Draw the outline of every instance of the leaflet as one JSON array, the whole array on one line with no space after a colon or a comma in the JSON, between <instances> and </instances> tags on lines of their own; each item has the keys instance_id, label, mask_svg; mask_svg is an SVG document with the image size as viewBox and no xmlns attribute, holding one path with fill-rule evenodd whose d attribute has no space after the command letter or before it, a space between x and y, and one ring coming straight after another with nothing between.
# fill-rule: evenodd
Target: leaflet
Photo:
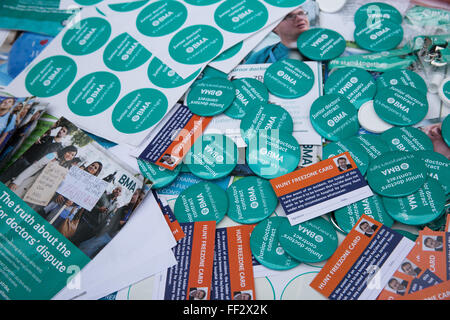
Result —
<instances>
[{"instance_id":1,"label":"leaflet","mask_svg":"<svg viewBox=\"0 0 450 320\"><path fill-rule=\"evenodd\" d=\"M420 242L421 250L420 260L424 262L426 266L442 280L450 280L450 233L435 231L426 228L419 232L418 242Z\"/></svg>"},{"instance_id":2,"label":"leaflet","mask_svg":"<svg viewBox=\"0 0 450 320\"><path fill-rule=\"evenodd\" d=\"M423 290L401 297L399 300L450 300L450 281L445 281L435 286L427 288Z\"/></svg>"},{"instance_id":3,"label":"leaflet","mask_svg":"<svg viewBox=\"0 0 450 320\"><path fill-rule=\"evenodd\" d=\"M182 229L180 224L177 220L173 212L173 211L167 202L164 198L160 198L155 190L152 191L152 192L157 202L172 233L172 234L177 242L178 241L185 237L185 235Z\"/></svg>"}]
</instances>

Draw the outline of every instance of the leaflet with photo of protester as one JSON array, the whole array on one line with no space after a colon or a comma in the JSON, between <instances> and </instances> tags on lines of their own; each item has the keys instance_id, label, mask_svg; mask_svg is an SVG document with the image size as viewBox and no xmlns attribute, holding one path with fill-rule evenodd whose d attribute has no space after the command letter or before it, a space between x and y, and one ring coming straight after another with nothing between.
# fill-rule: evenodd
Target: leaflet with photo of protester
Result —
<instances>
[{"instance_id":1,"label":"leaflet with photo of protester","mask_svg":"<svg viewBox=\"0 0 450 320\"><path fill-rule=\"evenodd\" d=\"M49 299L61 290L73 276L75 272L79 271L107 245L126 223L134 210L144 198L149 189L143 177L104 149L88 135L65 118L61 118L47 131L18 159L0 175L0 255L5 258L0 266L0 281L5 285L0 288L0 296L5 299ZM43 291L42 283L47 284Z\"/></svg>"}]
</instances>

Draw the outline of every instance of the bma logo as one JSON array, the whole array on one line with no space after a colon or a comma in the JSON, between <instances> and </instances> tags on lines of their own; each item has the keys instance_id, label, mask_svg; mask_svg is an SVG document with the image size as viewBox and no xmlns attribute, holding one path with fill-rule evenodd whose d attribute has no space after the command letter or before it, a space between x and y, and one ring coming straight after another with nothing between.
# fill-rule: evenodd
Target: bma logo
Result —
<instances>
[{"instance_id":1,"label":"bma logo","mask_svg":"<svg viewBox=\"0 0 450 320\"><path fill-rule=\"evenodd\" d=\"M409 169L409 164L407 163L403 163L400 165L401 169L405 170Z\"/></svg>"},{"instance_id":2,"label":"bma logo","mask_svg":"<svg viewBox=\"0 0 450 320\"><path fill-rule=\"evenodd\" d=\"M395 138L392 140L392 144L395 145L395 146L400 144L400 140L397 138Z\"/></svg>"},{"instance_id":3,"label":"bma logo","mask_svg":"<svg viewBox=\"0 0 450 320\"><path fill-rule=\"evenodd\" d=\"M389 104L393 104L397 101L393 98L391 97L387 99L387 101Z\"/></svg>"},{"instance_id":4,"label":"bma logo","mask_svg":"<svg viewBox=\"0 0 450 320\"><path fill-rule=\"evenodd\" d=\"M356 77L352 77L350 80L350 81L352 84L356 84L358 82L358 78Z\"/></svg>"},{"instance_id":5,"label":"bma logo","mask_svg":"<svg viewBox=\"0 0 450 320\"><path fill-rule=\"evenodd\" d=\"M315 238L316 242L320 243L323 242L324 239L323 238L321 235L316 235Z\"/></svg>"},{"instance_id":6,"label":"bma logo","mask_svg":"<svg viewBox=\"0 0 450 320\"><path fill-rule=\"evenodd\" d=\"M276 250L275 250L278 255L282 255L285 254L285 250L281 247L277 247Z\"/></svg>"},{"instance_id":7,"label":"bma logo","mask_svg":"<svg viewBox=\"0 0 450 320\"><path fill-rule=\"evenodd\" d=\"M392 79L390 82L391 85L397 85L398 84L398 80L396 79Z\"/></svg>"}]
</instances>

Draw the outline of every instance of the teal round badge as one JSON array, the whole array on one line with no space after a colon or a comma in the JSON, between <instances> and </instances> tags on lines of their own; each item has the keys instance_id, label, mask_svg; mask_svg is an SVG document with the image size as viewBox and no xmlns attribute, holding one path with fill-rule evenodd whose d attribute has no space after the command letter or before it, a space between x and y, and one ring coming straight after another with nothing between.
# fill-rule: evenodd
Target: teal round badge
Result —
<instances>
[{"instance_id":1,"label":"teal round badge","mask_svg":"<svg viewBox=\"0 0 450 320\"><path fill-rule=\"evenodd\" d=\"M446 106L450 106L450 77L449 77L445 79L444 79L439 89L438 93L441 99L444 103Z\"/></svg>"},{"instance_id":2,"label":"teal round badge","mask_svg":"<svg viewBox=\"0 0 450 320\"><path fill-rule=\"evenodd\" d=\"M279 241L283 249L296 260L306 263L314 263L326 260L334 253L338 245L338 240L336 231L328 221L321 217L318 217L311 220L292 226L287 219L282 221L279 228Z\"/></svg>"},{"instance_id":3,"label":"teal round badge","mask_svg":"<svg viewBox=\"0 0 450 320\"><path fill-rule=\"evenodd\" d=\"M448 114L442 123L441 129L441 133L442 137L447 145L450 146L450 117Z\"/></svg>"},{"instance_id":4,"label":"teal round badge","mask_svg":"<svg viewBox=\"0 0 450 320\"><path fill-rule=\"evenodd\" d=\"M82 20L66 31L62 39L61 44L64 50L68 53L74 55L86 55L94 52L102 47L108 40L111 34L111 25L105 19L96 17L90 17Z\"/></svg>"},{"instance_id":5,"label":"teal round badge","mask_svg":"<svg viewBox=\"0 0 450 320\"><path fill-rule=\"evenodd\" d=\"M77 73L77 66L73 59L66 56L58 55L60 56L53 56L45 59L36 64L28 73L25 79L25 84L26 88L30 94L39 97L50 97L58 94L67 88L73 81Z\"/></svg>"},{"instance_id":6,"label":"teal round badge","mask_svg":"<svg viewBox=\"0 0 450 320\"><path fill-rule=\"evenodd\" d=\"M346 46L346 42L342 35L333 30L322 28L312 28L302 33L297 40L297 47L301 54L311 60L318 61L325 61L332 60L340 56L345 50Z\"/></svg>"},{"instance_id":7,"label":"teal round badge","mask_svg":"<svg viewBox=\"0 0 450 320\"><path fill-rule=\"evenodd\" d=\"M402 42L404 34L403 29L400 25L390 21L381 19L369 25L361 24L355 28L354 37L357 45L363 49L374 52L380 52L394 49Z\"/></svg>"},{"instance_id":8,"label":"teal round badge","mask_svg":"<svg viewBox=\"0 0 450 320\"><path fill-rule=\"evenodd\" d=\"M379 90L374 100L374 110L379 117L386 122L398 126L408 126L416 124L425 118L429 108L426 94L416 89L405 86L397 86L395 87L390 87Z\"/></svg>"},{"instance_id":9,"label":"teal round badge","mask_svg":"<svg viewBox=\"0 0 450 320\"><path fill-rule=\"evenodd\" d=\"M344 97L338 94L330 94L319 97L312 105L310 111L310 119L313 127L321 136L331 141L338 141L356 135L360 129L358 118L357 108Z\"/></svg>"},{"instance_id":10,"label":"teal round badge","mask_svg":"<svg viewBox=\"0 0 450 320\"><path fill-rule=\"evenodd\" d=\"M206 25L193 25L181 30L173 36L169 44L169 54L174 60L180 63L190 65L201 64L210 61L219 54L223 46L223 37L220 31L213 27Z\"/></svg>"},{"instance_id":11,"label":"teal round badge","mask_svg":"<svg viewBox=\"0 0 450 320\"><path fill-rule=\"evenodd\" d=\"M122 133L131 134L140 132L148 129L158 123L166 113L168 109L168 101L166 96L161 91L151 88L145 88L133 91L124 96L116 105L112 113L112 121L115 128Z\"/></svg>"},{"instance_id":12,"label":"teal round badge","mask_svg":"<svg viewBox=\"0 0 450 320\"><path fill-rule=\"evenodd\" d=\"M301 61L292 59L284 59L271 64L264 73L264 82L270 93L276 96L287 99L294 99L306 95L312 88L314 84L314 73L310 67L305 63Z\"/></svg>"},{"instance_id":13,"label":"teal round badge","mask_svg":"<svg viewBox=\"0 0 450 320\"><path fill-rule=\"evenodd\" d=\"M108 68L115 71L127 71L135 69L145 63L153 55L147 50L136 40L127 33L123 33L112 40L106 47L103 54L103 61Z\"/></svg>"},{"instance_id":14,"label":"teal round badge","mask_svg":"<svg viewBox=\"0 0 450 320\"><path fill-rule=\"evenodd\" d=\"M148 0L140 0L136 1L123 3L119 3L113 4L108 5L109 8L114 11L119 12L129 12L138 9L150 1Z\"/></svg>"},{"instance_id":15,"label":"teal round badge","mask_svg":"<svg viewBox=\"0 0 450 320\"><path fill-rule=\"evenodd\" d=\"M430 177L437 180L441 185L446 193L446 194L450 193L450 161L446 157L439 153L432 151L418 151L417 154L424 162L426 167L427 167L428 173Z\"/></svg>"},{"instance_id":16,"label":"teal round badge","mask_svg":"<svg viewBox=\"0 0 450 320\"><path fill-rule=\"evenodd\" d=\"M205 6L214 4L221 1L222 0L185 0L186 3L197 6Z\"/></svg>"},{"instance_id":17,"label":"teal round badge","mask_svg":"<svg viewBox=\"0 0 450 320\"><path fill-rule=\"evenodd\" d=\"M74 0L76 3L84 6L94 5L103 1L104 0Z\"/></svg>"},{"instance_id":18,"label":"teal round badge","mask_svg":"<svg viewBox=\"0 0 450 320\"><path fill-rule=\"evenodd\" d=\"M278 199L269 181L253 176L249 177L245 177L236 181L227 189L227 193L229 200L229 209L227 215L234 221L243 224L252 224L257 223L269 217L275 210L278 203Z\"/></svg>"},{"instance_id":19,"label":"teal round badge","mask_svg":"<svg viewBox=\"0 0 450 320\"><path fill-rule=\"evenodd\" d=\"M379 135L367 134L363 134L358 136L350 138L349 140L359 144L365 151L369 157L370 161L375 159L385 153L391 151L389 146Z\"/></svg>"},{"instance_id":20,"label":"teal round badge","mask_svg":"<svg viewBox=\"0 0 450 320\"><path fill-rule=\"evenodd\" d=\"M400 25L403 19L401 13L394 7L388 4L379 2L371 2L360 7L356 12L354 18L355 25L370 25L378 20L382 19L387 20L391 20L392 22Z\"/></svg>"},{"instance_id":21,"label":"teal round badge","mask_svg":"<svg viewBox=\"0 0 450 320\"><path fill-rule=\"evenodd\" d=\"M289 173L293 171L298 167L300 160L300 147L297 141L292 135L280 130L260 130L249 140L246 152L246 160L249 167L256 175L266 179L273 179Z\"/></svg>"},{"instance_id":22,"label":"teal round badge","mask_svg":"<svg viewBox=\"0 0 450 320\"><path fill-rule=\"evenodd\" d=\"M331 158L348 151L351 157L355 162L360 172L364 176L367 170L369 163L369 157L367 153L363 147L361 147L359 143L353 139L346 139L339 141L330 143L323 147L323 159L327 159Z\"/></svg>"},{"instance_id":23,"label":"teal round badge","mask_svg":"<svg viewBox=\"0 0 450 320\"><path fill-rule=\"evenodd\" d=\"M276 7L283 7L281 8L290 7L296 7L301 5L307 0L264 0L264 2Z\"/></svg>"},{"instance_id":24,"label":"teal round badge","mask_svg":"<svg viewBox=\"0 0 450 320\"><path fill-rule=\"evenodd\" d=\"M183 191L178 197L174 206L174 214L179 223L184 223L202 221L213 221L220 222L224 217L228 209L229 202L226 192L216 184L209 182L199 182Z\"/></svg>"},{"instance_id":25,"label":"teal round badge","mask_svg":"<svg viewBox=\"0 0 450 320\"><path fill-rule=\"evenodd\" d=\"M273 129L277 130L284 131L290 134L293 132L293 121L288 111L281 107L273 104L264 103L257 106L256 105L247 110L246 114L242 119L240 124L241 134L244 141L248 144L250 139L256 135L259 130L269 130Z\"/></svg>"},{"instance_id":26,"label":"teal round badge","mask_svg":"<svg viewBox=\"0 0 450 320\"><path fill-rule=\"evenodd\" d=\"M429 223L438 218L443 214L445 208L446 200L445 192L439 182L431 178L429 178L419 190L407 196L398 198L392 198L384 197L382 198L385 209L394 220L407 225L421 225Z\"/></svg>"},{"instance_id":27,"label":"teal round badge","mask_svg":"<svg viewBox=\"0 0 450 320\"><path fill-rule=\"evenodd\" d=\"M392 151L384 154L371 162L367 171L367 181L372 190L378 194L387 197L401 197L409 195L415 192L424 184L428 174L423 160L418 157L413 153L396 151Z\"/></svg>"},{"instance_id":28,"label":"teal round badge","mask_svg":"<svg viewBox=\"0 0 450 320\"><path fill-rule=\"evenodd\" d=\"M238 0L236 1L224 1L218 6L214 13L214 20L219 27L229 32L241 34L249 33L257 31L263 28L268 20L268 16L269 16L267 8L260 1L254 0Z\"/></svg>"},{"instance_id":29,"label":"teal round badge","mask_svg":"<svg viewBox=\"0 0 450 320\"><path fill-rule=\"evenodd\" d=\"M224 78L217 77L215 78L208 78L200 80L194 83L186 96L185 103L192 113L201 116L212 116L220 114L230 107L235 98L235 88L232 82Z\"/></svg>"},{"instance_id":30,"label":"teal round badge","mask_svg":"<svg viewBox=\"0 0 450 320\"><path fill-rule=\"evenodd\" d=\"M228 49L223 52L212 61L213 62L219 62L227 60L231 58L237 54L243 47L243 41L240 42Z\"/></svg>"},{"instance_id":31,"label":"teal round badge","mask_svg":"<svg viewBox=\"0 0 450 320\"><path fill-rule=\"evenodd\" d=\"M120 93L121 85L119 78L113 74L108 72L101 71L89 74L77 81L72 87L69 92L67 99L68 106L71 111L77 115L82 116L93 116L103 112L113 105Z\"/></svg>"},{"instance_id":32,"label":"teal round badge","mask_svg":"<svg viewBox=\"0 0 450 320\"><path fill-rule=\"evenodd\" d=\"M263 83L255 79L251 78L242 78L231 81L235 88L235 98L229 108L225 110L225 114L230 117L236 119L242 119L246 114L247 110L254 108L257 108L259 104L263 103L267 103L269 98L269 94L267 89Z\"/></svg>"},{"instance_id":33,"label":"teal round badge","mask_svg":"<svg viewBox=\"0 0 450 320\"><path fill-rule=\"evenodd\" d=\"M195 72L190 76L184 79L177 74L177 73L166 65L161 62L157 57L153 57L149 65L147 72L148 77L151 82L156 85L162 88L174 88L179 87L188 83L192 81L197 77L201 70L200 69L196 72Z\"/></svg>"},{"instance_id":34,"label":"teal round badge","mask_svg":"<svg viewBox=\"0 0 450 320\"><path fill-rule=\"evenodd\" d=\"M393 127L380 135L381 139L385 141L391 149L393 151L404 151L409 152L426 150L433 151L433 144L431 140L422 130L412 127Z\"/></svg>"},{"instance_id":35,"label":"teal round badge","mask_svg":"<svg viewBox=\"0 0 450 320\"><path fill-rule=\"evenodd\" d=\"M280 223L288 219L283 217L271 217L259 223L253 230L250 239L250 247L254 258L262 265L270 269L277 270L288 270L297 266L301 263L294 259L289 255L286 252L281 246L278 240Z\"/></svg>"},{"instance_id":36,"label":"teal round badge","mask_svg":"<svg viewBox=\"0 0 450 320\"><path fill-rule=\"evenodd\" d=\"M238 150L236 144L229 138L220 134L205 134L198 138L195 142L185 157L184 162L193 174L203 179L210 180L222 178L230 174L236 166L238 158Z\"/></svg>"},{"instance_id":37,"label":"teal round badge","mask_svg":"<svg viewBox=\"0 0 450 320\"><path fill-rule=\"evenodd\" d=\"M179 174L181 169L181 165L179 165L172 170L170 170L141 159L137 159L137 161L140 171L144 177L150 180L152 183L151 189L157 189L162 188L169 185L177 178Z\"/></svg>"},{"instance_id":38,"label":"teal round badge","mask_svg":"<svg viewBox=\"0 0 450 320\"><path fill-rule=\"evenodd\" d=\"M180 1L160 0L152 3L140 11L136 19L136 26L138 31L142 34L149 37L161 37L169 34L180 28L186 21L188 14L187 8Z\"/></svg>"},{"instance_id":39,"label":"teal round badge","mask_svg":"<svg viewBox=\"0 0 450 320\"><path fill-rule=\"evenodd\" d=\"M400 86L406 86L411 87L420 91L426 94L428 90L427 86L424 80L421 76L414 72L410 70L404 69L399 70L393 70L385 72L381 76L377 78L377 86L378 90L382 90L382 89L391 87Z\"/></svg>"},{"instance_id":40,"label":"teal round badge","mask_svg":"<svg viewBox=\"0 0 450 320\"><path fill-rule=\"evenodd\" d=\"M344 67L346 68L338 69L331 74L325 83L324 88L325 94L339 94L345 97L358 109L365 103L373 99L377 90L376 84L371 74L363 69L351 67Z\"/></svg>"},{"instance_id":41,"label":"teal round badge","mask_svg":"<svg viewBox=\"0 0 450 320\"><path fill-rule=\"evenodd\" d=\"M393 220L384 208L381 198L376 194L370 197L359 201L345 207L339 209L334 212L334 216L339 227L343 229L345 233L349 233L356 224L363 214L367 215L388 227L392 226L394 222Z\"/></svg>"}]
</instances>

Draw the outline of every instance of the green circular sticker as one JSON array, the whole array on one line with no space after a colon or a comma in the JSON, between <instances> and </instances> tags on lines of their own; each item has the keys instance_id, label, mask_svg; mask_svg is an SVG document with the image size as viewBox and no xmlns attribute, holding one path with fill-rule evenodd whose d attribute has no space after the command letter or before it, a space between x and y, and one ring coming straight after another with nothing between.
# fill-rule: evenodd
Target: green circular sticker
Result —
<instances>
[{"instance_id":1,"label":"green circular sticker","mask_svg":"<svg viewBox=\"0 0 450 320\"><path fill-rule=\"evenodd\" d=\"M339 209L334 212L334 216L339 227L343 229L348 234L356 224L363 214L367 215L371 217L375 220L383 224L388 227L392 226L394 222L393 220L384 208L381 198L376 194L370 197L359 201L345 207Z\"/></svg>"},{"instance_id":2,"label":"green circular sticker","mask_svg":"<svg viewBox=\"0 0 450 320\"><path fill-rule=\"evenodd\" d=\"M119 78L113 74L108 72L101 71L89 74L77 81L72 87L69 92L67 99L68 106L71 111L77 115L82 116L93 116L103 112L113 105L120 93L121 85Z\"/></svg>"},{"instance_id":3,"label":"green circular sticker","mask_svg":"<svg viewBox=\"0 0 450 320\"><path fill-rule=\"evenodd\" d=\"M112 121L115 128L122 133L131 134L143 131L158 123L163 117L165 115L168 108L168 101L165 95L158 90L151 88L146 88L133 91L124 96L117 104L114 109L112 115Z\"/></svg>"},{"instance_id":4,"label":"green circular sticker","mask_svg":"<svg viewBox=\"0 0 450 320\"><path fill-rule=\"evenodd\" d=\"M360 129L357 110L355 106L343 96L336 94L330 94L319 97L312 105L310 111L310 120L315 130L323 137L331 141L338 141L352 136L357 134Z\"/></svg>"},{"instance_id":5,"label":"green circular sticker","mask_svg":"<svg viewBox=\"0 0 450 320\"><path fill-rule=\"evenodd\" d=\"M228 209L228 198L226 192L216 184L209 182L200 182L184 190L178 197L174 206L174 214L179 223L184 223L202 221L213 221L220 222L224 217Z\"/></svg>"},{"instance_id":6,"label":"green circular sticker","mask_svg":"<svg viewBox=\"0 0 450 320\"><path fill-rule=\"evenodd\" d=\"M323 147L323 159L327 159L331 158L348 151L351 157L355 162L358 168L362 175L365 175L369 164L369 157L367 153L364 148L360 146L360 144L353 139L348 139L344 140L330 143Z\"/></svg>"},{"instance_id":7,"label":"green circular sticker","mask_svg":"<svg viewBox=\"0 0 450 320\"><path fill-rule=\"evenodd\" d=\"M388 51L394 49L402 42L404 33L401 25L394 23L389 20L382 20L382 19L368 25L362 24L355 29L354 36L356 42L358 46L369 51L376 52Z\"/></svg>"},{"instance_id":8,"label":"green circular sticker","mask_svg":"<svg viewBox=\"0 0 450 320\"><path fill-rule=\"evenodd\" d=\"M263 0L267 3L273 6L280 7L284 7L282 8L289 7L296 7L301 5L307 0Z\"/></svg>"},{"instance_id":9,"label":"green circular sticker","mask_svg":"<svg viewBox=\"0 0 450 320\"><path fill-rule=\"evenodd\" d=\"M231 1L224 1L218 6L214 14L214 20L219 27L229 32L236 33L249 33L257 31L263 28L268 20L268 13L267 9L260 1L254 0L235 0Z\"/></svg>"},{"instance_id":10,"label":"green circular sticker","mask_svg":"<svg viewBox=\"0 0 450 320\"><path fill-rule=\"evenodd\" d=\"M242 49L243 45L243 41L240 42L228 49L223 52L212 61L213 62L220 62L229 59L234 56Z\"/></svg>"},{"instance_id":11,"label":"green circular sticker","mask_svg":"<svg viewBox=\"0 0 450 320\"><path fill-rule=\"evenodd\" d=\"M103 54L103 60L106 66L112 70L117 71L128 71L136 68L148 61L152 54L147 50L137 41L127 33L123 33L112 40L106 47Z\"/></svg>"},{"instance_id":12,"label":"green circular sticker","mask_svg":"<svg viewBox=\"0 0 450 320\"><path fill-rule=\"evenodd\" d=\"M414 72L410 70L404 69L399 70L393 70L385 72L381 76L377 78L377 86L378 90L390 87L401 86L406 86L411 87L420 91L426 94L428 90L427 86L424 80L421 76Z\"/></svg>"},{"instance_id":13,"label":"green circular sticker","mask_svg":"<svg viewBox=\"0 0 450 320\"><path fill-rule=\"evenodd\" d=\"M257 223L269 217L276 209L278 202L277 197L269 181L253 176L249 177L245 177L234 182L227 190L229 201L229 209L227 215L234 221L243 224L252 224Z\"/></svg>"},{"instance_id":14,"label":"green circular sticker","mask_svg":"<svg viewBox=\"0 0 450 320\"><path fill-rule=\"evenodd\" d=\"M236 119L242 119L246 114L247 110L254 108L256 108L258 104L263 103L267 103L269 98L269 94L267 89L263 83L255 79L251 78L242 78L231 81L235 88L235 98L233 102L229 108L225 110L225 114L230 117Z\"/></svg>"},{"instance_id":15,"label":"green circular sticker","mask_svg":"<svg viewBox=\"0 0 450 320\"><path fill-rule=\"evenodd\" d=\"M177 74L177 73L161 62L158 58L154 57L151 61L149 65L147 73L150 81L154 84L162 88L175 88L186 84L194 80L200 72L201 68L190 76L188 78L184 79Z\"/></svg>"},{"instance_id":16,"label":"green circular sticker","mask_svg":"<svg viewBox=\"0 0 450 320\"><path fill-rule=\"evenodd\" d=\"M374 110L381 119L388 123L399 126L408 126L416 124L425 118L429 108L426 94L416 89L405 86L398 86L396 87L390 87L379 90L374 100Z\"/></svg>"},{"instance_id":17,"label":"green circular sticker","mask_svg":"<svg viewBox=\"0 0 450 320\"><path fill-rule=\"evenodd\" d=\"M382 197L383 203L386 210L394 220L407 225L420 225L432 222L441 216L445 210L446 198L445 193L441 185L436 180L429 178L418 191L405 197L395 198Z\"/></svg>"},{"instance_id":18,"label":"green circular sticker","mask_svg":"<svg viewBox=\"0 0 450 320\"><path fill-rule=\"evenodd\" d=\"M442 87L441 92L439 92L440 95L442 100L444 101L446 105L449 105L450 99L450 78L446 78L442 84Z\"/></svg>"},{"instance_id":19,"label":"green circular sticker","mask_svg":"<svg viewBox=\"0 0 450 320\"><path fill-rule=\"evenodd\" d=\"M62 39L62 48L68 53L74 55L85 55L94 52L103 46L108 40L111 34L111 25L104 18L92 17L83 20L67 30Z\"/></svg>"},{"instance_id":20,"label":"green circular sticker","mask_svg":"<svg viewBox=\"0 0 450 320\"><path fill-rule=\"evenodd\" d=\"M271 217L259 223L252 231L250 239L250 247L253 255L260 264L268 268L276 270L286 270L291 269L299 265L300 263L287 254L285 250L281 246L278 240L279 227L282 222L288 219L283 217Z\"/></svg>"},{"instance_id":21,"label":"green circular sticker","mask_svg":"<svg viewBox=\"0 0 450 320\"><path fill-rule=\"evenodd\" d=\"M293 132L293 121L288 111L277 105L265 103L258 106L254 106L247 111L245 116L242 119L240 124L241 134L244 141L248 144L250 139L256 135L259 130L269 130L274 129L284 131L290 134Z\"/></svg>"},{"instance_id":22,"label":"green circular sticker","mask_svg":"<svg viewBox=\"0 0 450 320\"><path fill-rule=\"evenodd\" d=\"M129 12L138 9L150 1L148 0L139 0L141 1L137 1L122 3L112 4L108 5L109 8L114 11L119 12Z\"/></svg>"},{"instance_id":23,"label":"green circular sticker","mask_svg":"<svg viewBox=\"0 0 450 320\"><path fill-rule=\"evenodd\" d=\"M159 1L155 1L140 11L136 19L136 27L141 34L151 37L159 37L167 35L180 28L186 21L188 14L186 7L179 1L163 0Z\"/></svg>"},{"instance_id":24,"label":"green circular sticker","mask_svg":"<svg viewBox=\"0 0 450 320\"><path fill-rule=\"evenodd\" d=\"M65 90L74 80L77 72L77 65L70 57L59 55L61 56L53 56L45 59L36 64L28 73L25 80L25 85L30 94L39 97L51 97Z\"/></svg>"},{"instance_id":25,"label":"green circular sticker","mask_svg":"<svg viewBox=\"0 0 450 320\"><path fill-rule=\"evenodd\" d=\"M238 157L238 150L236 144L229 138L220 134L205 134L198 138L195 142L185 157L184 162L193 174L203 179L210 180L222 178L230 174L234 169L237 163Z\"/></svg>"},{"instance_id":26,"label":"green circular sticker","mask_svg":"<svg viewBox=\"0 0 450 320\"><path fill-rule=\"evenodd\" d=\"M293 171L298 167L300 160L300 147L297 141L292 135L280 130L259 130L249 141L246 151L246 160L249 167L256 175L266 179L273 179L289 173Z\"/></svg>"},{"instance_id":27,"label":"green circular sticker","mask_svg":"<svg viewBox=\"0 0 450 320\"><path fill-rule=\"evenodd\" d=\"M418 190L424 183L427 177L427 170L423 161L413 153L397 151L393 151L384 154L371 162L367 171L367 180L372 190L380 195L388 197L401 197L409 195Z\"/></svg>"},{"instance_id":28,"label":"green circular sticker","mask_svg":"<svg viewBox=\"0 0 450 320\"><path fill-rule=\"evenodd\" d=\"M340 34L333 30L322 28L312 28L302 33L297 40L297 47L301 54L309 59L317 61L326 61L334 59L340 56L345 51L346 45L346 41Z\"/></svg>"},{"instance_id":29,"label":"green circular sticker","mask_svg":"<svg viewBox=\"0 0 450 320\"><path fill-rule=\"evenodd\" d=\"M143 176L148 179L152 182L152 189L162 188L169 185L177 178L179 174L181 169L181 165L179 165L172 170L167 169L144 160L138 158L137 161L140 170Z\"/></svg>"},{"instance_id":30,"label":"green circular sticker","mask_svg":"<svg viewBox=\"0 0 450 320\"><path fill-rule=\"evenodd\" d=\"M422 131L416 128L412 127L393 127L380 135L381 139L385 141L391 149L393 151L403 151L410 152L415 151L428 150L433 151L433 144L430 138Z\"/></svg>"},{"instance_id":31,"label":"green circular sticker","mask_svg":"<svg viewBox=\"0 0 450 320\"><path fill-rule=\"evenodd\" d=\"M401 25L403 19L401 13L394 7L388 4L379 2L372 2L367 4L360 7L356 12L354 17L354 21L357 26L362 24L369 25L373 24L376 21L381 19L390 20L394 23Z\"/></svg>"},{"instance_id":32,"label":"green circular sticker","mask_svg":"<svg viewBox=\"0 0 450 320\"><path fill-rule=\"evenodd\" d=\"M185 0L186 3L197 6L205 6L214 4L221 1L222 0Z\"/></svg>"},{"instance_id":33,"label":"green circular sticker","mask_svg":"<svg viewBox=\"0 0 450 320\"><path fill-rule=\"evenodd\" d=\"M268 67L264 74L264 83L270 92L274 95L282 98L291 99L297 98L306 95L312 88L314 84L314 73L310 67L305 63L301 61L292 59L286 59L275 62Z\"/></svg>"},{"instance_id":34,"label":"green circular sticker","mask_svg":"<svg viewBox=\"0 0 450 320\"><path fill-rule=\"evenodd\" d=\"M442 123L441 130L441 134L445 142L449 147L450 145L450 115L447 115L443 122Z\"/></svg>"},{"instance_id":35,"label":"green circular sticker","mask_svg":"<svg viewBox=\"0 0 450 320\"><path fill-rule=\"evenodd\" d=\"M192 113L201 116L212 116L220 114L230 107L235 97L235 88L232 82L227 79L219 77L208 78L197 81L193 84L186 97L185 103Z\"/></svg>"},{"instance_id":36,"label":"green circular sticker","mask_svg":"<svg viewBox=\"0 0 450 320\"><path fill-rule=\"evenodd\" d=\"M324 90L325 94L339 94L345 96L358 110L365 102L372 100L376 93L377 89L375 82L371 74L363 69L351 67L345 67L337 70L331 74L325 83Z\"/></svg>"},{"instance_id":37,"label":"green circular sticker","mask_svg":"<svg viewBox=\"0 0 450 320\"><path fill-rule=\"evenodd\" d=\"M365 151L369 157L370 160L373 160L385 153L391 151L389 146L380 136L372 134L363 134L358 136L350 138L349 140L359 144Z\"/></svg>"},{"instance_id":38,"label":"green circular sticker","mask_svg":"<svg viewBox=\"0 0 450 320\"><path fill-rule=\"evenodd\" d=\"M293 226L292 227L287 219L282 221L279 227L279 241L284 250L295 259L301 262L312 263L323 261L331 257L337 248L338 244L338 240L336 231L328 221L321 217L318 217Z\"/></svg>"},{"instance_id":39,"label":"green circular sticker","mask_svg":"<svg viewBox=\"0 0 450 320\"><path fill-rule=\"evenodd\" d=\"M223 37L220 31L213 27L206 25L193 25L182 30L175 34L169 44L169 54L177 62L189 65L201 64L207 62L215 57L221 50L223 46Z\"/></svg>"},{"instance_id":40,"label":"green circular sticker","mask_svg":"<svg viewBox=\"0 0 450 320\"><path fill-rule=\"evenodd\" d=\"M76 3L84 6L94 5L99 3L103 1L104 0L74 0Z\"/></svg>"},{"instance_id":41,"label":"green circular sticker","mask_svg":"<svg viewBox=\"0 0 450 320\"><path fill-rule=\"evenodd\" d=\"M424 162L427 169L430 177L436 179L442 186L446 194L450 193L450 161L446 157L439 153L432 151L418 151L417 154Z\"/></svg>"}]
</instances>

